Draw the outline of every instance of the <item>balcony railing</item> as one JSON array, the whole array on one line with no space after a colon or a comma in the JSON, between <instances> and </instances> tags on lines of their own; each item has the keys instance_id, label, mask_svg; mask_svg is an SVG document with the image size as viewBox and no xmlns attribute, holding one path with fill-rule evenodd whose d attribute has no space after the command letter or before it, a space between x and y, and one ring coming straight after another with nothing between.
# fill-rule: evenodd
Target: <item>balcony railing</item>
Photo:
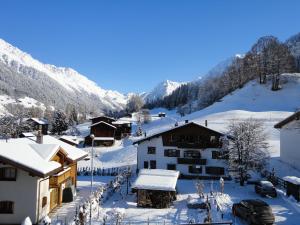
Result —
<instances>
[{"instance_id":1,"label":"balcony railing","mask_svg":"<svg viewBox=\"0 0 300 225\"><path fill-rule=\"evenodd\" d=\"M206 165L206 159L194 158L178 158L177 161L178 164L183 164L198 165Z\"/></svg>"},{"instance_id":2,"label":"balcony railing","mask_svg":"<svg viewBox=\"0 0 300 225\"><path fill-rule=\"evenodd\" d=\"M64 181L70 177L71 177L71 168L66 168L68 169L65 169L57 174L54 175L50 177L49 182L50 189L51 188L55 187L59 187L59 185Z\"/></svg>"},{"instance_id":3,"label":"balcony railing","mask_svg":"<svg viewBox=\"0 0 300 225\"><path fill-rule=\"evenodd\" d=\"M176 141L172 141L166 144L168 145L175 146L179 148L189 148L194 149L211 148L219 148L220 146L220 144L219 143L203 142L199 143L193 142L184 142Z\"/></svg>"}]
</instances>

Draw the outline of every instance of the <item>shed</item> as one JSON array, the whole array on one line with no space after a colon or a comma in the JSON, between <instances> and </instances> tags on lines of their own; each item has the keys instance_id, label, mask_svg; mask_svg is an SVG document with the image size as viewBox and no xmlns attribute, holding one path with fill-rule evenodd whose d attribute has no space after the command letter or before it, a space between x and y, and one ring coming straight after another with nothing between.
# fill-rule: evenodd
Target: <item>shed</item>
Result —
<instances>
[{"instance_id":1,"label":"shed","mask_svg":"<svg viewBox=\"0 0 300 225\"><path fill-rule=\"evenodd\" d=\"M282 179L285 181L286 181L286 192L287 196L288 196L292 195L299 203L300 199L300 178L293 176L287 176Z\"/></svg>"},{"instance_id":2,"label":"shed","mask_svg":"<svg viewBox=\"0 0 300 225\"><path fill-rule=\"evenodd\" d=\"M137 205L141 207L161 208L165 208L169 207L172 202L176 199L176 188L177 182L179 175L178 171L159 169L141 169L137 178L132 187L132 188L137 194Z\"/></svg>"}]
</instances>

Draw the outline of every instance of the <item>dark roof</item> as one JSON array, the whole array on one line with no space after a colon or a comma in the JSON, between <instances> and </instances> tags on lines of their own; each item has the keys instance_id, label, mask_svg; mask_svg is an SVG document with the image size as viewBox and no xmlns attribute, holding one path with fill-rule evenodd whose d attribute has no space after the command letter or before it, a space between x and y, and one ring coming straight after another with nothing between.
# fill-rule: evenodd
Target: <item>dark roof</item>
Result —
<instances>
[{"instance_id":1,"label":"dark roof","mask_svg":"<svg viewBox=\"0 0 300 225\"><path fill-rule=\"evenodd\" d=\"M95 125L103 124L107 126L112 127L114 129L118 129L116 127L111 124L107 123L104 121L100 121L98 122L97 122L91 125L90 127L97 126Z\"/></svg>"},{"instance_id":2,"label":"dark roof","mask_svg":"<svg viewBox=\"0 0 300 225\"><path fill-rule=\"evenodd\" d=\"M300 118L300 111L299 111L297 112L296 112L290 116L285 119L274 125L274 128L279 128L279 129L283 127L285 125L289 123L294 120L299 120Z\"/></svg>"},{"instance_id":3,"label":"dark roof","mask_svg":"<svg viewBox=\"0 0 300 225\"><path fill-rule=\"evenodd\" d=\"M206 129L219 134L219 135L224 136L225 134L219 132L206 127L198 124L194 122L190 122L188 123L184 123L186 124L176 126L170 129L166 130L163 131L146 137L141 139L134 142L132 143L134 144L138 144L147 140L149 140L153 138L161 136L161 135L166 133L170 131L176 130L183 127L191 125L195 125Z\"/></svg>"},{"instance_id":4,"label":"dark roof","mask_svg":"<svg viewBox=\"0 0 300 225\"><path fill-rule=\"evenodd\" d=\"M106 118L107 119L116 121L116 119L114 119L114 118L103 115L102 116L98 116L90 119L90 120L94 120L100 118Z\"/></svg>"}]
</instances>

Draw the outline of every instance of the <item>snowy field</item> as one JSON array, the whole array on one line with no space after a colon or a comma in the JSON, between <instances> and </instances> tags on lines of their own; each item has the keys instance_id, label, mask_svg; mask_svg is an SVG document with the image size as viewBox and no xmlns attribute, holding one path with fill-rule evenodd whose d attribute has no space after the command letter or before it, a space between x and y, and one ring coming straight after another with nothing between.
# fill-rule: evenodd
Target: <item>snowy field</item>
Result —
<instances>
[{"instance_id":1,"label":"snowy field","mask_svg":"<svg viewBox=\"0 0 300 225\"><path fill-rule=\"evenodd\" d=\"M187 224L191 221L201 223L206 216L206 210L196 209L188 209L187 206L188 198L196 199L198 196L196 192L195 181L191 180L178 180L177 188L178 192L177 199L170 208L164 209L141 208L137 207L135 194L126 195L126 185L122 187L121 191L116 193L95 212L93 222L93 224L99 224L103 219L104 215L108 215L112 212L118 211L123 214L122 224L149 224L157 225L155 224ZM253 184L242 187L232 181L225 182L225 189L224 194L219 193L220 187L218 181L210 182L212 181L204 181L205 189L205 196L207 196L212 207L212 216L214 222L234 221L234 225L246 225L246 222L238 218L233 217L231 213L231 208L233 203L241 201L243 199L260 199L268 203L271 207L275 216L276 225L298 225L299 223L300 204L285 196L285 195L282 191L278 190L278 198L261 197L255 193ZM107 224L114 224L116 219L108 217ZM211 190L213 190L214 194L213 196L209 195ZM217 211L217 203L221 209L221 211ZM222 220L221 213L225 214Z\"/></svg>"}]
</instances>

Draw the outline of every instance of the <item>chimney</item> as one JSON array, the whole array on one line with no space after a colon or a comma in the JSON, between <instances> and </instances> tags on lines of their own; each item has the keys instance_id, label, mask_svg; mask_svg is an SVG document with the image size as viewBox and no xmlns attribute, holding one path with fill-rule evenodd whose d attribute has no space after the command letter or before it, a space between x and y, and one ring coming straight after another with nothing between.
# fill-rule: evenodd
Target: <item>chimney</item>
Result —
<instances>
[{"instance_id":1,"label":"chimney","mask_svg":"<svg viewBox=\"0 0 300 225\"><path fill-rule=\"evenodd\" d=\"M185 120L186 125L189 121L190 120Z\"/></svg>"},{"instance_id":2,"label":"chimney","mask_svg":"<svg viewBox=\"0 0 300 225\"><path fill-rule=\"evenodd\" d=\"M41 130L38 130L36 139L36 143L41 144L43 144L43 135Z\"/></svg>"},{"instance_id":3,"label":"chimney","mask_svg":"<svg viewBox=\"0 0 300 225\"><path fill-rule=\"evenodd\" d=\"M206 119L205 121L205 127L209 126L208 125L208 121Z\"/></svg>"}]
</instances>

